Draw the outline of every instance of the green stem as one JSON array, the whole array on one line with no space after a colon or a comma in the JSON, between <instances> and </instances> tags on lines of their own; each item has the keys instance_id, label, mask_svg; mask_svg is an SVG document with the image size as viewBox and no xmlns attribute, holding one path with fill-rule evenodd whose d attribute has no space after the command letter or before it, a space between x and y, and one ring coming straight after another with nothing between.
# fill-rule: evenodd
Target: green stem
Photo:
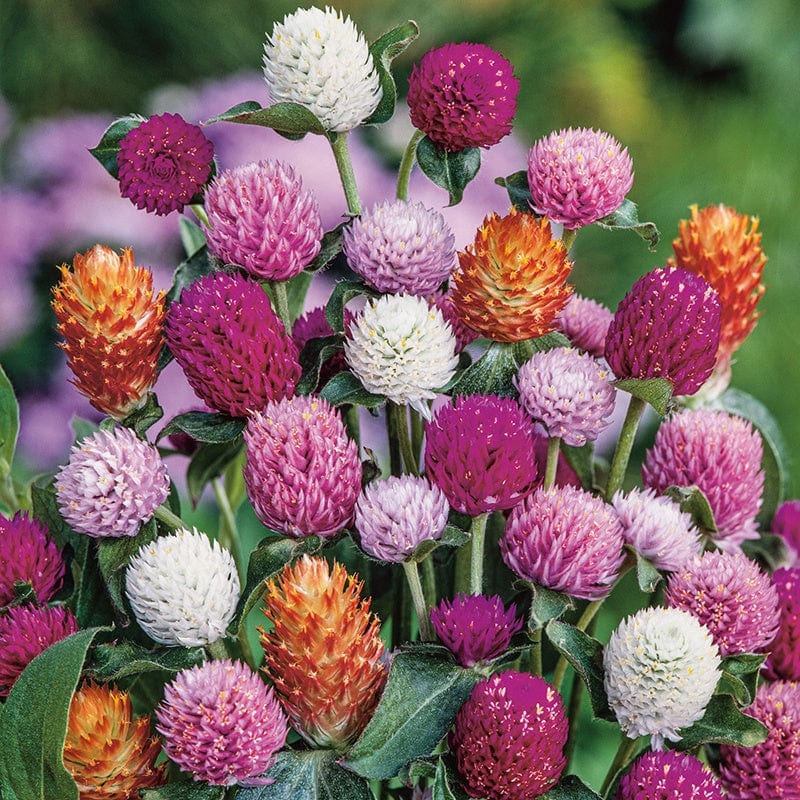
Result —
<instances>
[{"instance_id":1,"label":"green stem","mask_svg":"<svg viewBox=\"0 0 800 800\"><path fill-rule=\"evenodd\" d=\"M417 563L413 561L404 561L402 564L411 594L417 616L421 641L433 641L434 637L428 614L428 608L424 596Z\"/></svg>"},{"instance_id":2,"label":"green stem","mask_svg":"<svg viewBox=\"0 0 800 800\"><path fill-rule=\"evenodd\" d=\"M542 677L543 668L542 659L542 629L540 628L531 631L529 635L531 639L530 654L530 673Z\"/></svg>"},{"instance_id":3,"label":"green stem","mask_svg":"<svg viewBox=\"0 0 800 800\"><path fill-rule=\"evenodd\" d=\"M422 578L423 592L427 607L430 608L437 602L436 574L432 555L422 560Z\"/></svg>"},{"instance_id":4,"label":"green stem","mask_svg":"<svg viewBox=\"0 0 800 800\"><path fill-rule=\"evenodd\" d=\"M569 253L573 245L577 235L579 229L568 229L564 228L563 230L561 239L566 249L567 253Z\"/></svg>"},{"instance_id":5,"label":"green stem","mask_svg":"<svg viewBox=\"0 0 800 800\"><path fill-rule=\"evenodd\" d=\"M415 459L415 463L419 464L421 459L422 445L424 434L424 423L419 412L410 407L409 412L411 427L411 442L412 450Z\"/></svg>"},{"instance_id":6,"label":"green stem","mask_svg":"<svg viewBox=\"0 0 800 800\"><path fill-rule=\"evenodd\" d=\"M418 144L425 134L421 131L415 130L414 134L412 135L406 148L399 169L398 174L397 191L396 195L399 200L408 200L408 189L410 177L415 162L416 150Z\"/></svg>"},{"instance_id":7,"label":"green stem","mask_svg":"<svg viewBox=\"0 0 800 800\"><path fill-rule=\"evenodd\" d=\"M419 470L409 434L408 421L406 406L397 404L391 401L387 401L387 416L394 417L391 429L396 439L405 473L419 476Z\"/></svg>"},{"instance_id":8,"label":"green stem","mask_svg":"<svg viewBox=\"0 0 800 800\"><path fill-rule=\"evenodd\" d=\"M350 214L358 217L362 212L357 186L347 143L347 132L337 132L331 141L331 145Z\"/></svg>"},{"instance_id":9,"label":"green stem","mask_svg":"<svg viewBox=\"0 0 800 800\"><path fill-rule=\"evenodd\" d=\"M201 204L193 204L190 206L195 215L203 226L210 229L211 227L207 214L203 205Z\"/></svg>"},{"instance_id":10,"label":"green stem","mask_svg":"<svg viewBox=\"0 0 800 800\"><path fill-rule=\"evenodd\" d=\"M632 395L616 448L611 463L605 495L606 501L610 502L614 495L622 486L630 457L636 433L647 402Z\"/></svg>"},{"instance_id":11,"label":"green stem","mask_svg":"<svg viewBox=\"0 0 800 800\"><path fill-rule=\"evenodd\" d=\"M613 783L615 777L620 771L626 767L635 751L638 739L630 739L623 734L621 742L606 776L600 791L600 793L604 798Z\"/></svg>"},{"instance_id":12,"label":"green stem","mask_svg":"<svg viewBox=\"0 0 800 800\"><path fill-rule=\"evenodd\" d=\"M219 639L206 645L205 648L213 660L223 660L231 658L232 654L229 646L225 639Z\"/></svg>"},{"instance_id":13,"label":"green stem","mask_svg":"<svg viewBox=\"0 0 800 800\"><path fill-rule=\"evenodd\" d=\"M454 574L454 594L470 594L470 583L473 543L471 538L458 548L455 555Z\"/></svg>"},{"instance_id":14,"label":"green stem","mask_svg":"<svg viewBox=\"0 0 800 800\"><path fill-rule=\"evenodd\" d=\"M588 626L597 613L604 599L592 601L585 608L583 613L575 625L578 630L585 631ZM559 658L555 668L552 681L552 685L556 690L560 690L568 663L566 659L562 654Z\"/></svg>"},{"instance_id":15,"label":"green stem","mask_svg":"<svg viewBox=\"0 0 800 800\"><path fill-rule=\"evenodd\" d=\"M176 515L165 505L158 506L154 513L155 518L173 530L178 530L186 528L186 523Z\"/></svg>"},{"instance_id":16,"label":"green stem","mask_svg":"<svg viewBox=\"0 0 800 800\"><path fill-rule=\"evenodd\" d=\"M561 438L559 437L549 437L548 441L546 467L543 482L543 488L548 489L553 486L556 477Z\"/></svg>"},{"instance_id":17,"label":"green stem","mask_svg":"<svg viewBox=\"0 0 800 800\"><path fill-rule=\"evenodd\" d=\"M573 674L568 712L569 730L567 742L564 751L564 755L567 761L567 768L568 770L577 744L578 726L583 695L583 682L577 672Z\"/></svg>"},{"instance_id":18,"label":"green stem","mask_svg":"<svg viewBox=\"0 0 800 800\"><path fill-rule=\"evenodd\" d=\"M487 511L473 518L471 528L471 535L472 545L470 565L470 587L471 593L477 595L482 594L483 588L483 578L484 544L487 522L489 515Z\"/></svg>"},{"instance_id":19,"label":"green stem","mask_svg":"<svg viewBox=\"0 0 800 800\"><path fill-rule=\"evenodd\" d=\"M230 504L228 496L221 478L218 477L212 480L212 488L220 514L220 523L218 529L217 539L221 546L225 547L232 555L236 564L240 580L244 579L246 572L242 561L241 546L238 529L233 510Z\"/></svg>"},{"instance_id":20,"label":"green stem","mask_svg":"<svg viewBox=\"0 0 800 800\"><path fill-rule=\"evenodd\" d=\"M291 336L292 323L290 317L287 288L285 281L272 280L268 282L275 302L275 311L284 324L286 330Z\"/></svg>"}]
</instances>

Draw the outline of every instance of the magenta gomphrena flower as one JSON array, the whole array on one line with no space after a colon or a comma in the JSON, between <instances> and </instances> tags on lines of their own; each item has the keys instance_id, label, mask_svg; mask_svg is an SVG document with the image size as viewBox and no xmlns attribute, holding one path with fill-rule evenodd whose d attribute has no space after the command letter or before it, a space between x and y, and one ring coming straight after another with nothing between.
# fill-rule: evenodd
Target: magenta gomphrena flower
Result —
<instances>
[{"instance_id":1,"label":"magenta gomphrena flower","mask_svg":"<svg viewBox=\"0 0 800 800\"><path fill-rule=\"evenodd\" d=\"M800 682L800 567L793 568L780 568L774 571L772 579L778 593L780 608L780 618L778 632L770 648L770 654L765 665L765 674L771 679L781 679Z\"/></svg>"},{"instance_id":2,"label":"magenta gomphrena flower","mask_svg":"<svg viewBox=\"0 0 800 800\"><path fill-rule=\"evenodd\" d=\"M447 151L454 152L470 147L490 147L510 133L516 110L519 82L513 73L513 64L486 44L451 43L428 51L413 68L409 80L407 99L412 123L437 145Z\"/></svg>"},{"instance_id":3,"label":"magenta gomphrena flower","mask_svg":"<svg viewBox=\"0 0 800 800\"><path fill-rule=\"evenodd\" d=\"M407 475L371 482L363 489L355 508L355 525L359 533L361 546L364 551L378 559L390 562L401 562L411 557L421 542L440 539L446 525L449 508L445 494L436 486L432 486L426 478Z\"/></svg>"},{"instance_id":4,"label":"magenta gomphrena flower","mask_svg":"<svg viewBox=\"0 0 800 800\"><path fill-rule=\"evenodd\" d=\"M60 550L48 535L48 530L45 525L24 512L18 512L10 520L0 515L0 608L15 599L15 583L30 584L34 590L39 603L45 603L52 599L61 587L65 571L65 565Z\"/></svg>"},{"instance_id":5,"label":"magenta gomphrena flower","mask_svg":"<svg viewBox=\"0 0 800 800\"><path fill-rule=\"evenodd\" d=\"M655 566L659 570L671 572L681 569L700 553L702 545L699 532L694 526L690 515L680 510L679 506L668 497L658 495L651 489L640 490L634 486L626 495L618 491L611 501L622 525L625 542Z\"/></svg>"},{"instance_id":6,"label":"magenta gomphrena flower","mask_svg":"<svg viewBox=\"0 0 800 800\"><path fill-rule=\"evenodd\" d=\"M223 171L217 176L206 191L205 206L210 226L206 234L209 250L223 262L238 265L256 278L279 281L288 280L301 272L320 252L323 229L318 205L313 193L305 188L301 179L289 165L277 160L266 160Z\"/></svg>"},{"instance_id":7,"label":"magenta gomphrena flower","mask_svg":"<svg viewBox=\"0 0 800 800\"><path fill-rule=\"evenodd\" d=\"M33 659L51 645L78 631L78 624L72 612L62 607L36 606L27 604L8 608L0 618L0 698L6 697L19 676Z\"/></svg>"},{"instance_id":8,"label":"magenta gomphrena flower","mask_svg":"<svg viewBox=\"0 0 800 800\"><path fill-rule=\"evenodd\" d=\"M616 391L609 381L609 372L590 355L576 349L559 347L536 353L520 367L512 382L519 392L519 401L533 419L541 423L549 436L561 438L566 444L580 447L588 441L594 441L610 423L615 404Z\"/></svg>"},{"instance_id":9,"label":"magenta gomphrena flower","mask_svg":"<svg viewBox=\"0 0 800 800\"><path fill-rule=\"evenodd\" d=\"M474 330L464 323L459 316L450 293L437 292L427 297L429 303L439 309L442 314L445 321L450 327L455 335L456 343L456 353L460 353L465 347L479 337L478 332Z\"/></svg>"},{"instance_id":10,"label":"magenta gomphrena flower","mask_svg":"<svg viewBox=\"0 0 800 800\"><path fill-rule=\"evenodd\" d=\"M204 781L215 786L262 786L273 782L266 774L273 763L275 754L285 743L288 731L287 721L272 688L267 686L259 676L243 663L226 659L209 661L182 671L164 688L164 698L155 711L158 732L163 736L163 746L166 753L182 770L192 775L195 781Z\"/></svg>"},{"instance_id":11,"label":"magenta gomphrena flower","mask_svg":"<svg viewBox=\"0 0 800 800\"><path fill-rule=\"evenodd\" d=\"M674 394L692 395L701 387L714 370L720 327L720 305L717 293L704 278L682 269L669 267L653 270L637 280L620 303L608 330L605 346L605 359L618 379L664 378L672 382Z\"/></svg>"},{"instance_id":12,"label":"magenta gomphrena flower","mask_svg":"<svg viewBox=\"0 0 800 800\"><path fill-rule=\"evenodd\" d=\"M564 225L566 229L576 229L593 223L617 210L622 204L633 183L633 168L630 156L614 137L607 133L584 128L570 128L554 132L536 142L528 154L528 181L532 198L532 207L536 212Z\"/></svg>"},{"instance_id":13,"label":"magenta gomphrena flower","mask_svg":"<svg viewBox=\"0 0 800 800\"><path fill-rule=\"evenodd\" d=\"M371 286L382 293L406 293L416 295L424 295L435 291L448 279L456 264L455 239L440 212L426 208L422 203L410 203L403 200L394 200L376 204L343 229L343 248L350 267Z\"/></svg>"},{"instance_id":14,"label":"magenta gomphrena flower","mask_svg":"<svg viewBox=\"0 0 800 800\"><path fill-rule=\"evenodd\" d=\"M471 595L457 594L452 600L442 599L439 604L430 610L430 619L437 637L453 654L460 665L467 668L481 662L492 660L504 652L515 634L522 629L523 620L517 616L517 607L512 603L507 610L499 596Z\"/></svg>"},{"instance_id":15,"label":"magenta gomphrena flower","mask_svg":"<svg viewBox=\"0 0 800 800\"><path fill-rule=\"evenodd\" d=\"M540 488L513 508L507 520L505 532L499 543L502 557L507 566L523 580L577 597L594 601L605 597L611 590L624 560L622 526L614 510L600 498L573 486L567 485L544 490Z\"/></svg>"},{"instance_id":16,"label":"magenta gomphrena flower","mask_svg":"<svg viewBox=\"0 0 800 800\"><path fill-rule=\"evenodd\" d=\"M169 305L165 329L168 345L197 395L210 407L234 417L241 417L263 408L268 401L290 396L301 374L297 349L271 305L268 296L257 281L238 275L215 272L201 278L183 291L180 300Z\"/></svg>"},{"instance_id":17,"label":"magenta gomphrena flower","mask_svg":"<svg viewBox=\"0 0 800 800\"><path fill-rule=\"evenodd\" d=\"M643 754L635 761L628 772L620 779L614 800L696 800L724 800L725 796L718 779L710 769L692 755L675 751L651 751Z\"/></svg>"},{"instance_id":18,"label":"magenta gomphrena flower","mask_svg":"<svg viewBox=\"0 0 800 800\"><path fill-rule=\"evenodd\" d=\"M533 490L537 477L537 468L533 454L534 444L533 422L515 400L490 395L457 396L454 404L447 403L439 408L431 422L426 425L425 470L430 480L442 489L452 508L473 517L486 512L511 508Z\"/></svg>"},{"instance_id":19,"label":"magenta gomphrena flower","mask_svg":"<svg viewBox=\"0 0 800 800\"><path fill-rule=\"evenodd\" d=\"M262 412L252 414L244 431L244 437L247 456L244 472L247 493L256 514L264 525L294 537L316 536L327 537L336 534L351 522L355 505L361 490L362 471L356 442L349 437L339 414L325 399L313 396L297 397L267 404Z\"/></svg>"},{"instance_id":20,"label":"magenta gomphrena flower","mask_svg":"<svg viewBox=\"0 0 800 800\"><path fill-rule=\"evenodd\" d=\"M214 152L213 144L207 139L199 127L186 122L179 114L164 114L152 116L126 134L120 142L117 160L120 193L131 200L138 208L164 216L175 210L180 211L198 195L210 177Z\"/></svg>"},{"instance_id":21,"label":"magenta gomphrena flower","mask_svg":"<svg viewBox=\"0 0 800 800\"><path fill-rule=\"evenodd\" d=\"M68 463L60 468L56 476L55 487L58 506L64 518L75 531L94 537L135 536L143 523L151 519L157 507L165 501L169 493L170 481L166 466L155 446L138 438L132 429L118 427L111 430L100 430L73 446Z\"/></svg>"},{"instance_id":22,"label":"magenta gomphrena flower","mask_svg":"<svg viewBox=\"0 0 800 800\"><path fill-rule=\"evenodd\" d=\"M555 329L565 335L573 345L598 358L604 357L605 345L608 328L614 315L610 309L594 300L573 293L563 308L556 316L554 322Z\"/></svg>"},{"instance_id":23,"label":"magenta gomphrena flower","mask_svg":"<svg viewBox=\"0 0 800 800\"><path fill-rule=\"evenodd\" d=\"M492 676L476 684L470 697L457 714L449 741L462 785L469 796L489 800L527 800L540 796L557 783L567 763L563 751L568 735L568 722L560 694L540 677L510 670Z\"/></svg>"},{"instance_id":24,"label":"magenta gomphrena flower","mask_svg":"<svg viewBox=\"0 0 800 800\"><path fill-rule=\"evenodd\" d=\"M671 486L687 487L696 486L704 493L713 512L717 533L711 534L715 544L723 550L738 551L743 541L758 537L756 517L761 507L764 477L761 465L763 447L760 435L747 420L719 410L699 409L683 411L669 418L660 425L653 446L646 454L642 470L644 485L661 493Z\"/></svg>"},{"instance_id":25,"label":"magenta gomphrena flower","mask_svg":"<svg viewBox=\"0 0 800 800\"><path fill-rule=\"evenodd\" d=\"M771 532L782 539L787 549L787 558L788 566L793 566L800 563L800 500L795 500L784 501L776 510L771 523Z\"/></svg>"}]
</instances>

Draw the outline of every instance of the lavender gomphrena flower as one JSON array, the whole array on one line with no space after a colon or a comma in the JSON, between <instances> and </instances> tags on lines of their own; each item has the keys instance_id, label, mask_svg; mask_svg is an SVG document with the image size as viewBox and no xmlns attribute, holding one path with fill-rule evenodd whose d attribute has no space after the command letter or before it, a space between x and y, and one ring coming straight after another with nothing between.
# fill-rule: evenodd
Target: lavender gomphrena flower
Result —
<instances>
[{"instance_id":1,"label":"lavender gomphrena flower","mask_svg":"<svg viewBox=\"0 0 800 800\"><path fill-rule=\"evenodd\" d=\"M248 496L257 516L265 526L297 538L314 535L328 538L337 533L350 523L361 488L362 471L356 442L349 437L339 414L325 399L313 396L297 397L267 404L263 411L251 415L244 432L247 459L244 468L244 477Z\"/></svg>"},{"instance_id":2,"label":"lavender gomphrena flower","mask_svg":"<svg viewBox=\"0 0 800 800\"><path fill-rule=\"evenodd\" d=\"M680 741L680 730L701 719L716 687L720 674L720 655L710 633L695 617L682 609L649 607L625 618L613 632L603 654L605 675L604 682L609 704L623 732L630 738L650 734L653 749L663 749L664 740Z\"/></svg>"},{"instance_id":3,"label":"lavender gomphrena flower","mask_svg":"<svg viewBox=\"0 0 800 800\"><path fill-rule=\"evenodd\" d=\"M204 646L224 637L228 625L234 616L240 595L240 582L232 554L194 528L180 530L146 544L130 559L126 574L126 595L140 626L151 639L163 645Z\"/></svg>"},{"instance_id":4,"label":"lavender gomphrena flower","mask_svg":"<svg viewBox=\"0 0 800 800\"><path fill-rule=\"evenodd\" d=\"M512 509L508 517L504 534L499 543L502 557L507 566L522 579L576 597L594 601L606 597L617 578L624 559L622 526L614 510L601 499L579 488L567 485L537 490Z\"/></svg>"},{"instance_id":5,"label":"lavender gomphrena flower","mask_svg":"<svg viewBox=\"0 0 800 800\"><path fill-rule=\"evenodd\" d=\"M672 800L724 800L725 796L719 781L712 771L700 761L692 755L675 751L651 751L643 754L634 762L629 771L622 776L613 800L660 800L668 798Z\"/></svg>"},{"instance_id":6,"label":"lavender gomphrena flower","mask_svg":"<svg viewBox=\"0 0 800 800\"><path fill-rule=\"evenodd\" d=\"M682 269L669 267L655 269L638 279L620 303L609 326L605 346L605 359L618 379L665 378L673 384L674 394L691 395L698 391L714 370L720 327L720 305L717 293L704 278Z\"/></svg>"},{"instance_id":7,"label":"lavender gomphrena flower","mask_svg":"<svg viewBox=\"0 0 800 800\"><path fill-rule=\"evenodd\" d=\"M776 510L771 523L771 532L782 539L787 549L787 566L794 566L800 564L800 500L794 500L784 501Z\"/></svg>"},{"instance_id":8,"label":"lavender gomphrena flower","mask_svg":"<svg viewBox=\"0 0 800 800\"><path fill-rule=\"evenodd\" d=\"M468 795L489 800L528 800L544 793L557 783L567 763L563 751L568 735L568 722L560 694L540 677L511 670L491 676L476 684L470 697L455 716L454 729L449 738L449 746L455 757L457 773Z\"/></svg>"},{"instance_id":9,"label":"lavender gomphrena flower","mask_svg":"<svg viewBox=\"0 0 800 800\"><path fill-rule=\"evenodd\" d=\"M610 309L592 299L585 298L578 294L574 294L569 297L566 304L556 316L554 320L555 329L565 335L573 345L589 353L597 358L602 358L604 354L607 332L614 315Z\"/></svg>"},{"instance_id":10,"label":"lavender gomphrena flower","mask_svg":"<svg viewBox=\"0 0 800 800\"><path fill-rule=\"evenodd\" d=\"M453 654L460 665L467 668L481 662L492 660L504 652L515 634L521 630L524 621L517 616L517 607L512 603L507 610L498 595L490 596L457 594L452 600L442 599L439 604L430 610L430 620L437 637Z\"/></svg>"},{"instance_id":11,"label":"lavender gomphrena flower","mask_svg":"<svg viewBox=\"0 0 800 800\"><path fill-rule=\"evenodd\" d=\"M151 519L157 507L165 501L169 493L170 481L166 466L154 446L138 438L132 429L118 427L111 430L100 430L73 446L68 463L60 468L56 476L55 487L58 506L64 518L75 531L94 537L136 536L142 524Z\"/></svg>"},{"instance_id":12,"label":"lavender gomphrena flower","mask_svg":"<svg viewBox=\"0 0 800 800\"><path fill-rule=\"evenodd\" d=\"M288 729L286 717L273 691L259 676L243 663L226 659L209 661L182 671L164 688L164 698L156 710L157 729L163 737L164 751L182 770L192 775L195 781L204 781L214 786L264 786L273 781L265 774L274 762L275 753L285 744Z\"/></svg>"},{"instance_id":13,"label":"lavender gomphrena flower","mask_svg":"<svg viewBox=\"0 0 800 800\"><path fill-rule=\"evenodd\" d=\"M642 469L644 485L661 493L673 485L683 487L697 486L705 495L713 512L717 533L711 534L715 544L723 550L738 551L743 541L758 538L756 517L761 506L765 474L761 469L763 447L760 434L744 419L720 410L699 409L682 411L663 422L658 429L653 447L647 451Z\"/></svg>"},{"instance_id":14,"label":"lavender gomphrena flower","mask_svg":"<svg viewBox=\"0 0 800 800\"><path fill-rule=\"evenodd\" d=\"M764 671L768 678L800 681L800 567L780 568L773 573L772 579L778 593L780 608L780 618L778 632L770 648L770 654L766 662Z\"/></svg>"}]
</instances>

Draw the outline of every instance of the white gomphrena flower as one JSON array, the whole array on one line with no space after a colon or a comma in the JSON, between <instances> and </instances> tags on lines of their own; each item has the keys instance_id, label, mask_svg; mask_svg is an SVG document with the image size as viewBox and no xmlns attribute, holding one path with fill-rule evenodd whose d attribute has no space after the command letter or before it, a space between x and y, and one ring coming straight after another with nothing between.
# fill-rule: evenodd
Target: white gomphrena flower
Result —
<instances>
[{"instance_id":1,"label":"white gomphrena flower","mask_svg":"<svg viewBox=\"0 0 800 800\"><path fill-rule=\"evenodd\" d=\"M272 103L289 102L304 106L316 116L327 131L340 132L349 131L362 123L375 111L382 96L378 75L367 43L350 18L329 7L324 10L313 7L286 15L282 23L276 22L264 45L264 74Z\"/></svg>"},{"instance_id":2,"label":"white gomphrena flower","mask_svg":"<svg viewBox=\"0 0 800 800\"><path fill-rule=\"evenodd\" d=\"M436 389L445 385L453 375L458 361L455 335L439 309L420 297L400 294L384 296L367 304L363 311L352 320L344 346L346 359L352 370L369 392L382 395L400 405L411 405L426 419L430 420L430 409L425 401L434 399Z\"/></svg>"},{"instance_id":3,"label":"white gomphrena flower","mask_svg":"<svg viewBox=\"0 0 800 800\"><path fill-rule=\"evenodd\" d=\"M688 612L672 608L650 607L624 619L613 633L604 651L605 687L609 703L623 732L630 738L650 734L652 749L663 749L665 738L675 742L681 739L679 731L701 719L715 689L721 673L719 652L708 629Z\"/></svg>"},{"instance_id":4,"label":"white gomphrena flower","mask_svg":"<svg viewBox=\"0 0 800 800\"><path fill-rule=\"evenodd\" d=\"M126 593L139 625L155 641L163 645L204 646L220 639L234 616L240 595L240 583L232 554L194 528L180 530L142 546L129 563L126 576Z\"/></svg>"}]
</instances>

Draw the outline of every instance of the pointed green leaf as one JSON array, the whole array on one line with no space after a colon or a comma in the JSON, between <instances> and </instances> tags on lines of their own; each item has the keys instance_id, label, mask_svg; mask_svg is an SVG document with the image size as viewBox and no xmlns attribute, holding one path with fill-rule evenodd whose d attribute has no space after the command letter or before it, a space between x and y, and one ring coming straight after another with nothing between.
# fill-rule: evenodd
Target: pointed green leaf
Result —
<instances>
[{"instance_id":1,"label":"pointed green leaf","mask_svg":"<svg viewBox=\"0 0 800 800\"><path fill-rule=\"evenodd\" d=\"M514 358L513 347L510 343L492 341L480 358L464 371L452 387L451 392L453 397L464 395L487 394L492 394L504 397L517 397L517 392L512 381L518 370L518 366Z\"/></svg>"},{"instance_id":2,"label":"pointed green leaf","mask_svg":"<svg viewBox=\"0 0 800 800\"><path fill-rule=\"evenodd\" d=\"M673 392L673 386L671 382L663 378L640 379L628 378L611 382L617 389L627 392L652 406L661 417L665 416L669 410Z\"/></svg>"},{"instance_id":3,"label":"pointed green leaf","mask_svg":"<svg viewBox=\"0 0 800 800\"><path fill-rule=\"evenodd\" d=\"M187 471L187 487L192 504L196 506L207 484L212 480L222 474L230 462L237 456L243 445L243 438L239 436L234 439L226 442L216 443L202 443L192 456Z\"/></svg>"},{"instance_id":4,"label":"pointed green leaf","mask_svg":"<svg viewBox=\"0 0 800 800\"><path fill-rule=\"evenodd\" d=\"M266 108L262 108L256 101L248 101L236 105L221 114L204 121L202 125L207 125L222 121L261 126L270 128L291 138L300 138L308 133L325 135L325 130L321 122L310 110L299 104L287 102L277 103Z\"/></svg>"},{"instance_id":5,"label":"pointed green leaf","mask_svg":"<svg viewBox=\"0 0 800 800\"><path fill-rule=\"evenodd\" d=\"M390 70L392 60L400 54L417 38L419 31L417 24L413 21L409 20L384 34L371 44L370 50L377 73L382 91L381 99L377 107L370 117L366 120L364 124L378 124L388 121L393 115L396 103L397 93L395 82Z\"/></svg>"},{"instance_id":6,"label":"pointed green leaf","mask_svg":"<svg viewBox=\"0 0 800 800\"><path fill-rule=\"evenodd\" d=\"M690 750L702 744L709 743L727 744L737 746L752 747L766 740L768 730L761 722L741 712L737 707L733 697L727 694L717 694L712 697L703 718L689 727L679 730L681 738L675 746L682 750Z\"/></svg>"},{"instance_id":7,"label":"pointed green leaf","mask_svg":"<svg viewBox=\"0 0 800 800\"><path fill-rule=\"evenodd\" d=\"M179 221L181 242L187 257L190 258L196 254L206 243L205 235L202 229L192 221L182 216Z\"/></svg>"},{"instance_id":8,"label":"pointed green leaf","mask_svg":"<svg viewBox=\"0 0 800 800\"><path fill-rule=\"evenodd\" d=\"M560 347L568 348L572 346L567 338L559 332L554 331L538 337L515 342L512 345L512 351L517 365L520 366L532 358L534 354L546 351Z\"/></svg>"},{"instance_id":9,"label":"pointed green leaf","mask_svg":"<svg viewBox=\"0 0 800 800\"><path fill-rule=\"evenodd\" d=\"M695 486L684 487L670 486L665 490L664 494L670 497L679 504L680 510L690 515L693 523L700 531L710 535L718 532L710 505L705 495L699 487Z\"/></svg>"},{"instance_id":10,"label":"pointed green leaf","mask_svg":"<svg viewBox=\"0 0 800 800\"><path fill-rule=\"evenodd\" d=\"M566 775L561 778L557 785L539 797L538 800L601 800L601 796L596 793L587 786L576 775Z\"/></svg>"},{"instance_id":11,"label":"pointed green leaf","mask_svg":"<svg viewBox=\"0 0 800 800\"><path fill-rule=\"evenodd\" d=\"M638 218L638 210L636 204L627 198L615 212L597 221L598 226L611 230L632 230L648 243L649 252L655 252L660 236L658 229L653 222L640 222Z\"/></svg>"},{"instance_id":12,"label":"pointed green leaf","mask_svg":"<svg viewBox=\"0 0 800 800\"><path fill-rule=\"evenodd\" d=\"M528 181L527 170L521 170L503 178L495 178L495 184L506 188L510 200L512 205L519 210L528 213L532 213L532 199Z\"/></svg>"},{"instance_id":13,"label":"pointed green leaf","mask_svg":"<svg viewBox=\"0 0 800 800\"><path fill-rule=\"evenodd\" d=\"M312 339L307 342L300 353L299 360L302 371L302 375L295 388L296 395L307 395L313 393L318 387L321 369L327 360L342 350L344 338L340 333L336 335Z\"/></svg>"},{"instance_id":14,"label":"pointed green leaf","mask_svg":"<svg viewBox=\"0 0 800 800\"><path fill-rule=\"evenodd\" d=\"M180 263L174 272L172 284L167 294L167 302L174 302L179 300L183 289L189 286L202 277L217 271L217 267L210 260L207 246L202 246L189 257Z\"/></svg>"},{"instance_id":15,"label":"pointed green leaf","mask_svg":"<svg viewBox=\"0 0 800 800\"><path fill-rule=\"evenodd\" d=\"M113 178L118 179L117 155L121 141L130 131L138 127L146 119L140 115L128 115L114 121L104 132L98 145L88 150L100 163Z\"/></svg>"},{"instance_id":16,"label":"pointed green leaf","mask_svg":"<svg viewBox=\"0 0 800 800\"><path fill-rule=\"evenodd\" d=\"M13 461L19 428L19 409L14 390L12 384L0 364L0 459L4 460L9 471ZM0 480L5 476L0 475Z\"/></svg>"},{"instance_id":17,"label":"pointed green leaf","mask_svg":"<svg viewBox=\"0 0 800 800\"><path fill-rule=\"evenodd\" d=\"M356 376L348 371L343 371L332 377L320 391L319 395L327 400L334 406L338 406L347 404L362 406L368 408L376 408L386 403L386 398L381 395L372 394L366 390Z\"/></svg>"},{"instance_id":18,"label":"pointed green leaf","mask_svg":"<svg viewBox=\"0 0 800 800\"><path fill-rule=\"evenodd\" d=\"M157 441L161 441L165 437L174 433L185 433L200 442L221 444L233 441L241 434L246 425L246 420L242 418L233 418L225 414L217 412L191 411L177 416L170 420L164 428L158 434Z\"/></svg>"},{"instance_id":19,"label":"pointed green leaf","mask_svg":"<svg viewBox=\"0 0 800 800\"><path fill-rule=\"evenodd\" d=\"M150 427L163 417L164 412L159 403L156 394L148 391L144 405L130 413L121 423L125 427L132 429L140 439L146 439L146 434Z\"/></svg>"},{"instance_id":20,"label":"pointed green leaf","mask_svg":"<svg viewBox=\"0 0 800 800\"><path fill-rule=\"evenodd\" d=\"M540 630L551 620L560 618L566 611L574 609L575 605L573 599L565 594L544 587L520 581L517 583L525 583L532 593L532 597L529 618L529 630Z\"/></svg>"},{"instance_id":21,"label":"pointed green leaf","mask_svg":"<svg viewBox=\"0 0 800 800\"><path fill-rule=\"evenodd\" d=\"M469 800L468 796L461 787L455 770L453 766L440 757L437 762L435 773L433 777L432 788L432 800Z\"/></svg>"},{"instance_id":22,"label":"pointed green leaf","mask_svg":"<svg viewBox=\"0 0 800 800\"><path fill-rule=\"evenodd\" d=\"M165 786L154 789L144 789L141 794L142 800L223 800L226 796L226 787L213 786L200 782L192 782L170 783Z\"/></svg>"},{"instance_id":23,"label":"pointed green leaf","mask_svg":"<svg viewBox=\"0 0 800 800\"><path fill-rule=\"evenodd\" d=\"M338 281L335 285L326 306L325 315L328 322L335 333L344 333L344 309L348 302L354 298L363 295L373 297L377 294L359 281Z\"/></svg>"},{"instance_id":24,"label":"pointed green leaf","mask_svg":"<svg viewBox=\"0 0 800 800\"><path fill-rule=\"evenodd\" d=\"M637 580L640 590L645 593L649 594L653 592L662 579L662 576L653 563L640 554L638 551L634 551L636 562L636 568Z\"/></svg>"},{"instance_id":25,"label":"pointed green leaf","mask_svg":"<svg viewBox=\"0 0 800 800\"><path fill-rule=\"evenodd\" d=\"M748 707L755 698L761 667L766 658L765 654L744 653L725 657L722 662L723 675L716 690L717 694L727 693L732 695L740 707Z\"/></svg>"},{"instance_id":26,"label":"pointed green leaf","mask_svg":"<svg viewBox=\"0 0 800 800\"><path fill-rule=\"evenodd\" d=\"M95 646L86 672L102 682L116 681L129 676L135 676L148 672L161 672L176 673L183 669L202 663L206 658L204 650L199 647L192 648L180 647L158 647L150 651L143 646L127 640L120 640L113 644L100 644Z\"/></svg>"},{"instance_id":27,"label":"pointed green leaf","mask_svg":"<svg viewBox=\"0 0 800 800\"><path fill-rule=\"evenodd\" d=\"M320 251L317 255L301 274L308 274L309 281L313 276L313 274L323 269L342 252L343 242L343 230L350 223L350 219L341 223L331 230L324 233L321 243Z\"/></svg>"},{"instance_id":28,"label":"pointed green leaf","mask_svg":"<svg viewBox=\"0 0 800 800\"><path fill-rule=\"evenodd\" d=\"M475 178L480 168L481 157L479 148L468 148L455 152L448 152L435 144L426 136L419 140L416 151L417 162L425 175L435 184L448 191L450 200L449 206L457 205L461 201L465 187Z\"/></svg>"}]
</instances>

